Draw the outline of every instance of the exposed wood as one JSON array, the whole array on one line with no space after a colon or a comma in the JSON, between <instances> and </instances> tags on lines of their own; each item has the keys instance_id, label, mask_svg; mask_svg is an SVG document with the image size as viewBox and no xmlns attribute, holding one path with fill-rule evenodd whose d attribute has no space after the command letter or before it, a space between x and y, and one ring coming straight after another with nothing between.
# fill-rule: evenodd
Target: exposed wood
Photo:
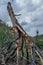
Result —
<instances>
[{"instance_id":1,"label":"exposed wood","mask_svg":"<svg viewBox=\"0 0 43 65\"><path fill-rule=\"evenodd\" d=\"M20 34L26 37L25 38L29 41L31 41L32 44L32 41L30 37L24 30L20 25L17 20L14 14L12 7L10 2L8 2L7 9L12 22L14 28L18 28L16 29L20 31L18 32L22 33Z\"/></svg>"},{"instance_id":2,"label":"exposed wood","mask_svg":"<svg viewBox=\"0 0 43 65\"><path fill-rule=\"evenodd\" d=\"M15 33L19 33L18 37L19 35L19 40L18 38L15 42L17 47L16 53L17 51L17 65L18 63L19 58L18 60L19 54L19 49L18 45L20 42L19 43L20 39L21 36L25 38L29 43L29 44L31 51L31 57L33 61L32 60L32 65L36 65L34 61L33 55L32 48L34 45L31 38L24 30L18 22L13 11L12 7L10 2L8 2L7 9L12 22L13 26L13 30ZM38 55L40 58L42 62L43 62L40 55L39 54L37 50L35 50ZM23 53L23 44L24 44L22 39L22 53ZM26 49L27 53L27 61L28 59L28 48ZM22 54L22 55L23 55L23 54Z\"/></svg>"},{"instance_id":3,"label":"exposed wood","mask_svg":"<svg viewBox=\"0 0 43 65\"><path fill-rule=\"evenodd\" d=\"M43 59L37 50L35 48L35 51L39 57L41 62L41 65L43 65Z\"/></svg>"}]
</instances>

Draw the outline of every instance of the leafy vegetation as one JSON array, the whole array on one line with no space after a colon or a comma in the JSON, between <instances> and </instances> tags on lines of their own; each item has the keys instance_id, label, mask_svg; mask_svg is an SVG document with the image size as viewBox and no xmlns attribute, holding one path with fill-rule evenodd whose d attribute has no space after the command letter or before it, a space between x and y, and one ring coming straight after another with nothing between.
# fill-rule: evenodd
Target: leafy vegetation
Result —
<instances>
[{"instance_id":1,"label":"leafy vegetation","mask_svg":"<svg viewBox=\"0 0 43 65\"><path fill-rule=\"evenodd\" d=\"M3 24L1 19L0 22L0 46L2 46L3 45L5 41L10 40L12 40L14 36L14 34L13 33L8 31L9 27L4 23ZM38 34L34 37L33 36L33 40L40 49L43 50L43 35L38 35L39 31L37 29L36 33ZM38 57L36 57L35 62L37 65L40 65L39 61L40 61ZM22 53L23 56L25 52L25 57L26 55L25 51L26 51L25 49L23 53L23 49L22 51L23 55ZM31 56L29 56L29 61L31 61ZM10 48L11 44L10 46L7 48ZM20 53L21 55L21 52Z\"/></svg>"},{"instance_id":2,"label":"leafy vegetation","mask_svg":"<svg viewBox=\"0 0 43 65\"><path fill-rule=\"evenodd\" d=\"M33 40L40 49L43 50L43 35L37 35L39 36L35 36L33 39Z\"/></svg>"},{"instance_id":3,"label":"leafy vegetation","mask_svg":"<svg viewBox=\"0 0 43 65\"><path fill-rule=\"evenodd\" d=\"M0 20L0 46L2 46L5 41L10 40L13 38L13 33L12 32L8 32L9 27L4 23L2 22L4 21Z\"/></svg>"},{"instance_id":4,"label":"leafy vegetation","mask_svg":"<svg viewBox=\"0 0 43 65\"><path fill-rule=\"evenodd\" d=\"M40 49L43 50L43 35L39 35L39 31L37 29L36 31L36 35L37 36L33 37L33 40Z\"/></svg>"}]
</instances>

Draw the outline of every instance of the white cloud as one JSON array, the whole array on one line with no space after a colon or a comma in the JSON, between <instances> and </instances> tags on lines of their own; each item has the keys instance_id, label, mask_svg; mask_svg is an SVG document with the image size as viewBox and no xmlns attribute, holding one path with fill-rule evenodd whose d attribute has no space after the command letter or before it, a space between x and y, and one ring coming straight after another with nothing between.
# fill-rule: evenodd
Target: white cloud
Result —
<instances>
[{"instance_id":1,"label":"white cloud","mask_svg":"<svg viewBox=\"0 0 43 65\"><path fill-rule=\"evenodd\" d=\"M12 26L12 22L9 22L8 20L7 24L8 26Z\"/></svg>"},{"instance_id":2,"label":"white cloud","mask_svg":"<svg viewBox=\"0 0 43 65\"><path fill-rule=\"evenodd\" d=\"M9 25L13 25L11 24L11 20L9 19L9 16L7 11L7 6L6 6L8 1L10 1L12 5L13 9L15 13L17 12L18 13L22 14L20 17L17 17L19 23L21 23L22 22L23 23L23 22L26 22L27 24L25 24L25 26L23 26L24 28L28 32L28 34L33 35L35 34L35 30L36 30L36 28L38 28L40 30L40 27L38 26L40 22L40 24L43 22L43 0L14 0L13 2L11 2L12 0L0 0L0 19L1 19L6 22L7 24L9 24ZM43 31L40 31L40 34L41 32L43 33ZM6 4L6 5L5 5ZM37 27L36 26L37 26ZM43 27L42 27L43 28Z\"/></svg>"},{"instance_id":3,"label":"white cloud","mask_svg":"<svg viewBox=\"0 0 43 65\"><path fill-rule=\"evenodd\" d=\"M16 0L16 3L21 7L25 5L25 1L24 3L25 0Z\"/></svg>"},{"instance_id":4,"label":"white cloud","mask_svg":"<svg viewBox=\"0 0 43 65\"><path fill-rule=\"evenodd\" d=\"M32 4L35 5L39 5L40 4L40 0L32 0Z\"/></svg>"},{"instance_id":5,"label":"white cloud","mask_svg":"<svg viewBox=\"0 0 43 65\"><path fill-rule=\"evenodd\" d=\"M0 5L7 5L7 2L10 2L12 0L0 0Z\"/></svg>"},{"instance_id":6,"label":"white cloud","mask_svg":"<svg viewBox=\"0 0 43 65\"><path fill-rule=\"evenodd\" d=\"M31 23L31 17L28 16L27 18L26 15L24 19L27 23Z\"/></svg>"}]
</instances>

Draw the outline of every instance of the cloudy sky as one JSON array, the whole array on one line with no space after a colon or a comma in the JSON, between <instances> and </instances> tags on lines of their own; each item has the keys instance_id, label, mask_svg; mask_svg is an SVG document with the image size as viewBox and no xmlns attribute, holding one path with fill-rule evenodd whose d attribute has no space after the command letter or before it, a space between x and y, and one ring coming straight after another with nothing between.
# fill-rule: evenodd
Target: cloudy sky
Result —
<instances>
[{"instance_id":1,"label":"cloudy sky","mask_svg":"<svg viewBox=\"0 0 43 65\"><path fill-rule=\"evenodd\" d=\"M13 10L15 14L19 14L19 13L23 15L20 16L15 18L19 19L18 20L18 21L20 24L29 35L32 36L36 35L36 30L39 30L39 34L43 34L43 0L0 0L0 19L1 19L9 25L12 25L10 18L8 14L7 7L7 3L10 2L11 2L13 9Z\"/></svg>"}]
</instances>

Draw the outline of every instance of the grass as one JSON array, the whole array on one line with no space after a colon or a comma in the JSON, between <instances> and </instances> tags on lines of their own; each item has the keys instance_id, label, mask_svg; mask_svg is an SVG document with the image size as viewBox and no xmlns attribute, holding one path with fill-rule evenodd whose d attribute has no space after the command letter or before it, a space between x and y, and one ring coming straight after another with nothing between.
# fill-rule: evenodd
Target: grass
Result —
<instances>
[{"instance_id":1,"label":"grass","mask_svg":"<svg viewBox=\"0 0 43 65\"><path fill-rule=\"evenodd\" d=\"M39 35L38 38L36 35L33 39L33 40L40 49L43 50L43 35Z\"/></svg>"},{"instance_id":2,"label":"grass","mask_svg":"<svg viewBox=\"0 0 43 65\"><path fill-rule=\"evenodd\" d=\"M13 37L13 33L11 31L10 33L6 30L8 30L8 26L3 23L4 24L0 23L0 45L1 47L6 40L11 40ZM43 36L41 34L40 36L36 37L38 36L33 37L33 40L42 51L43 49ZM36 57L35 62L36 64L39 65L41 65L39 63L39 59L37 58ZM26 56L26 52L25 54L26 50L24 50L25 58ZM29 56L29 61L31 61L31 56ZM20 54L21 56L21 51ZM7 31L7 32L6 33L6 31Z\"/></svg>"},{"instance_id":3,"label":"grass","mask_svg":"<svg viewBox=\"0 0 43 65\"><path fill-rule=\"evenodd\" d=\"M10 33L6 30L8 30L8 26L6 24L2 23L0 23L0 46L2 46L5 41L10 40L13 38L13 35L11 31ZM7 31L7 32L6 33L6 31Z\"/></svg>"}]
</instances>

